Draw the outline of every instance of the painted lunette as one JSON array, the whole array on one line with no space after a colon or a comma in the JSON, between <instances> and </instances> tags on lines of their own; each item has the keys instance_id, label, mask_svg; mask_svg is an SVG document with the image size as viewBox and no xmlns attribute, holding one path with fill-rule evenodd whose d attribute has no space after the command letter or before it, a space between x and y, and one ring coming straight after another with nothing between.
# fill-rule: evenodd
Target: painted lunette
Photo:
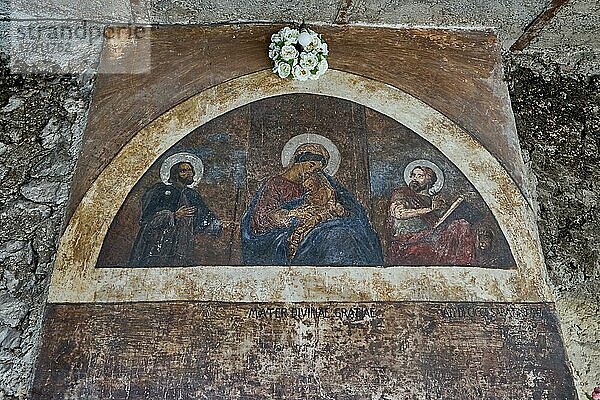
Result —
<instances>
[{"instance_id":1,"label":"painted lunette","mask_svg":"<svg viewBox=\"0 0 600 400\"><path fill-rule=\"evenodd\" d=\"M331 70L318 81L297 82L280 80L269 71L262 71L219 84L196 95L165 113L135 135L94 182L75 212L61 241L49 294L49 302L117 302L183 300L241 301L384 301L411 300L478 301L516 301L533 302L550 300L534 216L525 199L497 160L471 136L450 120L423 102L389 85L337 70ZM497 220L513 252L517 265L513 271L455 267L389 267L385 268L303 267L205 267L133 269L127 268L94 269L103 240L111 222L134 184L166 150L202 124L240 106L268 97L293 93L307 93L337 97L367 106L400 122L430 142L460 169L481 195ZM117 172L123 170L131 171L125 176Z\"/></svg>"}]
</instances>

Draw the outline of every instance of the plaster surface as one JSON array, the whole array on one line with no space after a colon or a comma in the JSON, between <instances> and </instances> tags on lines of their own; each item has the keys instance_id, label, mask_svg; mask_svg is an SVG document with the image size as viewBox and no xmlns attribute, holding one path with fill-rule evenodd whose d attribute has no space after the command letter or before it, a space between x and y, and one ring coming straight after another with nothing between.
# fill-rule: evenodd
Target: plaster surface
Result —
<instances>
[{"instance_id":1,"label":"plaster surface","mask_svg":"<svg viewBox=\"0 0 600 400\"><path fill-rule=\"evenodd\" d=\"M82 21L91 21L100 22L104 24L133 22L132 13L132 2L129 0L82 0L74 1L66 0L34 1L24 0L8 0L10 11L9 15L12 20L36 20L48 23L52 21L70 21L74 23Z\"/></svg>"},{"instance_id":2,"label":"plaster surface","mask_svg":"<svg viewBox=\"0 0 600 400\"><path fill-rule=\"evenodd\" d=\"M251 21L311 21L325 23L333 23L336 19L341 2L337 0L311 0L293 3L280 0L276 1L254 0L241 2L234 0L223 0L215 4L197 2L192 0L185 0L177 2L173 2L166 0L145 0L150 22L165 24L196 24L219 23Z\"/></svg>"},{"instance_id":3,"label":"plaster surface","mask_svg":"<svg viewBox=\"0 0 600 400\"><path fill-rule=\"evenodd\" d=\"M543 29L539 40L532 43L536 51L521 55L504 63L516 68L509 74L511 94L521 140L532 178L542 182L538 197L541 213L538 217L546 260L550 263L550 275L556 287L564 289L557 292L557 305L568 352L573 365L581 398L600 382L598 323L598 275L596 226L598 185L589 186L580 179L586 174L582 166L596 166L598 121L597 79L588 76L598 71L598 57L586 47L594 37L589 32L598 26L586 5L598 5L594 0L585 1L582 15L573 14L569 23L563 23L563 11L550 27L556 26L558 35L546 37ZM65 205L63 194L55 204L51 201L39 202L27 199L41 193L35 187L63 187L58 193L68 192L73 163L78 151L69 152L66 148L76 147L85 121L91 83L86 77L49 75L11 75L4 66L1 71L0 106L2 110L0 157L2 256L2 304L1 319L0 395L9 400L26 397L33 373L33 363L36 358L42 309L44 305L48 271L53 259ZM7 21L0 21L0 49L7 53L11 39ZM567 202L556 188L559 183L575 182ZM7 18L11 9L10 2L0 2L0 18ZM78 11L67 5L66 11L56 13L58 17L68 14L76 17ZM571 152L583 142L584 152ZM570 23L581 28L569 30ZM563 42L579 44L569 47ZM38 166L37 160L48 159ZM569 34L560 34L564 27ZM562 136L549 135L555 131ZM31 16L38 11L29 10Z\"/></svg>"},{"instance_id":4,"label":"plaster surface","mask_svg":"<svg viewBox=\"0 0 600 400\"><path fill-rule=\"evenodd\" d=\"M347 13L349 23L385 24L394 25L414 25L475 28L493 28L496 32L501 43L507 48L521 35L531 20L544 10L546 2L533 0L523 1L504 0L500 1L458 1L429 0L425 1L419 0L406 2L401 0L359 0L352 1Z\"/></svg>"},{"instance_id":5,"label":"plaster surface","mask_svg":"<svg viewBox=\"0 0 600 400\"><path fill-rule=\"evenodd\" d=\"M85 302L187 300L240 301L390 301L398 300L494 301L550 301L544 278L543 264L530 209L526 200L498 161L466 132L441 114L415 98L388 85L341 71L332 70L318 81L282 81L269 71L263 71L220 84L195 96L164 114L137 134L119 153L95 181L77 208L62 239L50 292L50 302ZM285 93L312 93L338 97L368 106L399 121L434 145L460 169L480 193L497 220L507 239L517 263L517 272L468 268L410 267L372 268L342 268L210 267L130 269L124 268L94 269L105 234L130 189L162 153L198 126L227 111L258 99ZM439 288L434 291L426 290L427 286ZM127 176L118 172L128 170Z\"/></svg>"},{"instance_id":6,"label":"plaster surface","mask_svg":"<svg viewBox=\"0 0 600 400\"><path fill-rule=\"evenodd\" d=\"M595 0L570 0L562 8L558 10L557 14L532 41L526 49L526 53L545 53L545 57L561 64L563 69L567 71L575 71L588 75L600 74L600 2Z\"/></svg>"}]
</instances>

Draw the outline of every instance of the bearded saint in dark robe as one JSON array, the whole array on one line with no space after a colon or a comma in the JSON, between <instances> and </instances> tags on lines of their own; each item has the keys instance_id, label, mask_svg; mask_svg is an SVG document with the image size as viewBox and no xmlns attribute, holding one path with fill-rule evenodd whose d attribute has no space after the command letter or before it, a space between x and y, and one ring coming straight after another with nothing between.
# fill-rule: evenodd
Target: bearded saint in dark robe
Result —
<instances>
[{"instance_id":1,"label":"bearded saint in dark robe","mask_svg":"<svg viewBox=\"0 0 600 400\"><path fill-rule=\"evenodd\" d=\"M253 198L242 220L242 257L245 265L383 265L383 258L379 238L370 223L364 209L354 196L325 171L330 155L323 145L312 143L306 143L298 147L290 164L283 172L267 180Z\"/></svg>"},{"instance_id":2,"label":"bearded saint in dark robe","mask_svg":"<svg viewBox=\"0 0 600 400\"><path fill-rule=\"evenodd\" d=\"M217 235L221 234L221 222L208 208L196 190L189 187L193 182L195 172L192 164L188 162L179 162L171 166L168 183L159 182L147 191L142 198L142 213L140 221L141 228L133 245L128 265L140 267L159 266L186 266L193 265L195 260L195 235L202 233Z\"/></svg>"}]
</instances>

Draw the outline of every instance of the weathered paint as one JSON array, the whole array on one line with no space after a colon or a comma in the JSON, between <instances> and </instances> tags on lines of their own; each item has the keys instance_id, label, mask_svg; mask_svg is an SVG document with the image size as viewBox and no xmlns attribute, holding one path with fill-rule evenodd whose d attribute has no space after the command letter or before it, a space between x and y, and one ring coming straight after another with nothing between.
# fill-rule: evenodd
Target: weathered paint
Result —
<instances>
[{"instance_id":1,"label":"weathered paint","mask_svg":"<svg viewBox=\"0 0 600 400\"><path fill-rule=\"evenodd\" d=\"M285 399L453 399L570 400L575 397L553 308L548 303L526 304L455 303L283 303L231 304L179 302L169 303L50 305L44 330L45 341L33 390L33 399Z\"/></svg>"},{"instance_id":2,"label":"weathered paint","mask_svg":"<svg viewBox=\"0 0 600 400\"><path fill-rule=\"evenodd\" d=\"M396 121L361 105L333 97L304 94L291 94L263 99L238 108L216 118L194 130L161 156L135 184L113 220L102 245L96 268L115 267L221 265L294 265L311 263L316 266L375 265L393 266L406 264L427 266L444 265L511 269L516 266L504 237L486 205L475 189L449 160L425 140ZM287 162L282 156L292 157L294 142L320 139L329 146L330 159L325 170L336 182L347 190L347 195L336 194L335 202L344 201L347 208L363 207L365 216L359 217L355 210L353 219L362 218L358 226L339 220L327 236L329 256L323 257L323 242L315 243L307 236L303 243L313 250L312 261L302 260L252 261L267 254L257 249L242 255L243 219L253 198L266 183L284 172ZM428 250L419 252L419 246L404 246L397 240L391 240L392 230L397 234L408 227L390 214L390 203L407 194L408 167L428 163L436 169L436 192L432 197L441 208L427 218L439 218L460 195L464 201L448 218L448 222L419 241ZM182 201L166 183L172 163L182 157L192 161L196 170L192 189L186 190L202 210L195 218L196 222L206 218L212 222L194 234L176 228L177 234L170 230L160 234L170 221L164 218L166 210L176 212L174 201ZM367 232L377 247L350 257L343 249L355 240L359 243ZM339 234L342 225L359 236L341 242L331 238ZM319 228L315 227L311 237L320 236ZM423 223L422 218L409 219L413 223ZM378 251L376 242L381 242L382 252ZM326 213L317 218L331 219Z\"/></svg>"},{"instance_id":3,"label":"weathered paint","mask_svg":"<svg viewBox=\"0 0 600 400\"><path fill-rule=\"evenodd\" d=\"M77 209L62 239L51 284L49 298L50 302L67 302L175 300L261 301L401 300L500 301L537 301L550 299L544 278L545 274L532 212L526 200L506 171L492 155L470 135L443 115L416 98L393 87L366 78L335 70L331 70L318 81L299 82L281 80L269 71L263 71L220 84L191 98L164 114L139 132L118 154L93 184ZM343 268L317 269L306 267L294 267L293 274L300 274L302 284L289 285L291 271L286 268L195 267L187 268L153 268L149 270L115 269L95 269L96 261L108 227L134 184L161 155L180 139L202 124L232 109L262 98L290 93L310 93L337 97L365 105L398 121L430 142L456 165L482 196L497 220L507 239L517 263L516 272L482 270L475 268L445 268L429 269L394 267L385 269L361 268L350 273ZM437 292L416 289L415 280L429 286L448 289ZM328 281L327 292L315 292L310 289L324 279ZM373 285L372 276L381 276L385 285ZM357 290L351 296L338 294L347 291L348 286ZM190 282L185 288L176 283L182 281Z\"/></svg>"},{"instance_id":4,"label":"weathered paint","mask_svg":"<svg viewBox=\"0 0 600 400\"><path fill-rule=\"evenodd\" d=\"M506 86L503 80L500 47L493 32L489 30L372 27L362 26L317 26L317 30L324 35L331 51L330 67L390 85L414 96L454 121L480 142L500 161L520 187L524 188L523 167ZM150 71L143 74L99 74L95 88L93 101L71 194L70 216L92 183L126 143L142 128L181 102L219 83L271 68L266 52L271 35L282 26L261 24L212 26L162 26L148 32L152 49ZM140 56L136 63L145 64L147 59Z\"/></svg>"}]
</instances>

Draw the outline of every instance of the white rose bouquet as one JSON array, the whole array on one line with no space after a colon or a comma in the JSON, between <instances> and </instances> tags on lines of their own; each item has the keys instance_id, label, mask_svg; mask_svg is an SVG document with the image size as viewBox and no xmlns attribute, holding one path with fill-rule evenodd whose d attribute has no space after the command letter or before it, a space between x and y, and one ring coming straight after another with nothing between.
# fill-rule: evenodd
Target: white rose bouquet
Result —
<instances>
[{"instance_id":1,"label":"white rose bouquet","mask_svg":"<svg viewBox=\"0 0 600 400\"><path fill-rule=\"evenodd\" d=\"M302 81L310 79L317 79L324 74L328 67L327 59L329 54L327 44L323 39L321 35L309 29L303 29L299 30L288 27L284 27L278 32L271 36L271 43L269 47L269 57L273 62L273 72L277 74L282 78L290 78Z\"/></svg>"}]
</instances>

